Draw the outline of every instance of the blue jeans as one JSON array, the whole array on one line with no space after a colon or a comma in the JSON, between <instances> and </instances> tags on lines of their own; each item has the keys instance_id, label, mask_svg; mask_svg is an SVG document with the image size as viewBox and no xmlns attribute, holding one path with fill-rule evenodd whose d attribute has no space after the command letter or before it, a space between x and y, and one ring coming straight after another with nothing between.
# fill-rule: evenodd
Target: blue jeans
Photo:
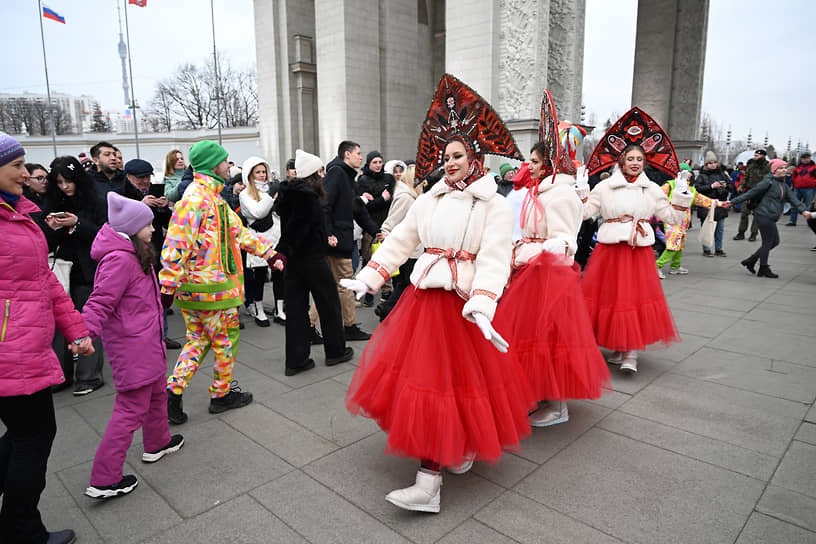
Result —
<instances>
[{"instance_id":1,"label":"blue jeans","mask_svg":"<svg viewBox=\"0 0 816 544\"><path fill-rule=\"evenodd\" d=\"M799 201L800 200L807 210L809 210L814 198L814 193L816 192L816 188L796 188L792 190ZM790 223L795 225L797 221L798 211L795 207L792 207L790 214Z\"/></svg>"},{"instance_id":2,"label":"blue jeans","mask_svg":"<svg viewBox=\"0 0 816 544\"><path fill-rule=\"evenodd\" d=\"M724 232L725 218L716 221L714 236L715 246L715 251L722 251L723 247L723 236ZM710 252L711 248L703 246L703 250ZM701 225L703 222L701 220Z\"/></svg>"}]
</instances>

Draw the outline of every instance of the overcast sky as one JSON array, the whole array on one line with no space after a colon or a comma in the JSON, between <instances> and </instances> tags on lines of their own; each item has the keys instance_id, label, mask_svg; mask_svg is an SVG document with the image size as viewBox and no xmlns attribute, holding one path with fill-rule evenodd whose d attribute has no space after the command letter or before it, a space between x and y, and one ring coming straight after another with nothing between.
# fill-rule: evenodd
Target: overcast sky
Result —
<instances>
[{"instance_id":1,"label":"overcast sky","mask_svg":"<svg viewBox=\"0 0 816 544\"><path fill-rule=\"evenodd\" d=\"M816 70L812 64L816 47L816 2L805 0L711 0L702 108L725 129L731 125L734 140L744 139L751 128L754 142L761 145L766 132L778 151L784 152L789 137L816 146L816 114L812 113L816 95ZM95 96L106 110L124 109L120 61L117 49L119 35L115 0L50 0L46 4L66 18L66 26L45 19L44 24L51 90ZM157 80L172 77L173 69L183 62L202 63L213 55L209 3L203 0L192 2L149 0L146 8L128 7L135 91L141 105L147 105ZM601 123L613 113L621 113L630 108L637 0L587 0L583 101ZM37 4L36 0L1 0L0 19L5 23L0 41L4 54L0 56L0 92L46 92ZM237 69L254 65L255 56L252 0L214 0L217 46Z\"/></svg>"}]
</instances>

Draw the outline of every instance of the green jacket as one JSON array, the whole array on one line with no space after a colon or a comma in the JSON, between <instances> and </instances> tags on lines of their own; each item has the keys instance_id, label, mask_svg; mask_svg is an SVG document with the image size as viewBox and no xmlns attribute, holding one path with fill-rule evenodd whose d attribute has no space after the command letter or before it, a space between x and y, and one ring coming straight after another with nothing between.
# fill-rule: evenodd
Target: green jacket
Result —
<instances>
[{"instance_id":1,"label":"green jacket","mask_svg":"<svg viewBox=\"0 0 816 544\"><path fill-rule=\"evenodd\" d=\"M797 199L792 190L785 185L782 179L775 178L769 172L761 181L758 185L734 198L731 201L732 205L747 201L757 195L763 195L759 205L754 210L754 214L764 216L776 220L782 215L784 202L787 201L801 212L805 211L806 207Z\"/></svg>"},{"instance_id":2,"label":"green jacket","mask_svg":"<svg viewBox=\"0 0 816 544\"><path fill-rule=\"evenodd\" d=\"M739 188L739 192L745 192L758 185L766 175L770 173L770 165L767 159L750 159L747 164L746 170L742 181Z\"/></svg>"}]
</instances>

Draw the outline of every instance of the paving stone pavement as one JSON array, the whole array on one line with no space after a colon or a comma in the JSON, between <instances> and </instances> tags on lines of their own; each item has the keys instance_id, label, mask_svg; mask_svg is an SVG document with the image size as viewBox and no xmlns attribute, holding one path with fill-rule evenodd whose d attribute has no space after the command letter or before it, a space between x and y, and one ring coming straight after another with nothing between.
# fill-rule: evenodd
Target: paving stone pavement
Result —
<instances>
[{"instance_id":1,"label":"paving stone pavement","mask_svg":"<svg viewBox=\"0 0 816 544\"><path fill-rule=\"evenodd\" d=\"M684 342L666 350L643 353L638 374L624 377L612 367L612 388L599 401L571 401L569 423L534 431L517 453L509 454L493 467L477 463L469 474L445 475L441 514L433 515L402 511L385 502L385 493L414 481L415 461L383 455L386 436L369 420L347 414L343 398L364 343L355 342L356 358L349 363L326 368L320 348L313 351L318 367L294 378L283 377L283 327L259 328L247 317L234 377L256 397L253 405L217 416L207 414L211 356L202 366L184 397L189 423L170 430L185 434L184 450L150 466L140 463L141 437L137 431L125 468L139 477L139 487L127 497L100 503L84 496L93 456L111 412L114 395L109 369L106 387L84 398L75 398L67 391L55 395L58 427L40 510L50 529L74 528L81 543L106 542L192 543L205 541L251 543L397 542L434 543L623 543L816 543L816 342L813 325L816 309L816 239L803 222L796 229L779 226L783 244L772 252L771 264L779 279L752 278L738 262L759 244L732 240L738 217L730 218L726 230L726 258L703 258L697 242L698 226L691 232L683 265L691 270L688 276L669 276L662 282ZM360 308L357 318L370 331L378 322L370 308ZM181 339L184 327L178 313L170 320L170 336ZM168 369L178 352L169 353Z\"/></svg>"}]
</instances>

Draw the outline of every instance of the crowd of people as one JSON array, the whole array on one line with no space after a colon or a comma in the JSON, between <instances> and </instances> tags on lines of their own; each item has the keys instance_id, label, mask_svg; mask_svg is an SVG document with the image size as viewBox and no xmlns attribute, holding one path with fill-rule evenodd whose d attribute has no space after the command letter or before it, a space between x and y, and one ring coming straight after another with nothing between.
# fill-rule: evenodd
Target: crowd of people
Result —
<instances>
[{"instance_id":1,"label":"crowd of people","mask_svg":"<svg viewBox=\"0 0 816 544\"><path fill-rule=\"evenodd\" d=\"M0 217L4 231L2 292L5 306L0 384L0 417L8 430L0 440L1 541L72 542L73 531L46 532L37 508L56 427L52 394L72 386L74 396L88 395L104 386L103 367L109 360L116 394L113 412L95 457L86 495L101 499L124 495L138 487L137 477L123 473L126 453L138 428L144 433L142 462L152 463L183 448L184 438L169 428L187 422L182 396L209 350L214 356L209 412L215 414L249 405L254 398L232 378L244 315L262 329L275 322L286 328L283 373L287 378L316 367L311 347L322 344L326 366L338 365L355 357L350 342L367 342L346 396L349 411L373 418L388 435L387 452L419 460L415 484L386 495L391 504L414 511L439 512L442 471L466 473L476 460L495 463L535 428L567 423L569 399L599 398L610 378L608 363L627 373L638 372L638 352L681 340L660 284L665 263L673 274L688 274L681 261L695 209L702 225L711 225L711 239L700 248L705 257L725 257L724 224L730 208L741 206L737 240L744 240L752 216L749 242L761 236L761 246L740 263L757 276L776 279L767 259L780 240L776 222L785 213L793 227L801 213L816 233L811 210L816 189L816 166L805 153L794 167L757 149L753 159L729 172L710 151L698 171L616 131L648 117L636 107L608 130L626 144L612 150L599 145L585 166L559 144L554 104L546 93L539 141L519 169L505 162L495 176L483 166L485 153L520 161L523 155L492 108L462 82L445 75L424 124L417 160L388 159L347 139L331 161L297 149L281 181L264 157L250 156L237 168L224 147L206 139L190 147L188 164L181 149L170 150L159 173L145 159L124 160L116 145L102 141L78 156L57 156L49 165L26 163L21 144L0 132ZM382 322L373 335L358 327L357 307L374 305L374 312ZM167 337L167 317L179 310L187 330L184 346ZM168 377L167 350L181 350ZM33 370L21 376L13 367L24 362Z\"/></svg>"}]
</instances>

